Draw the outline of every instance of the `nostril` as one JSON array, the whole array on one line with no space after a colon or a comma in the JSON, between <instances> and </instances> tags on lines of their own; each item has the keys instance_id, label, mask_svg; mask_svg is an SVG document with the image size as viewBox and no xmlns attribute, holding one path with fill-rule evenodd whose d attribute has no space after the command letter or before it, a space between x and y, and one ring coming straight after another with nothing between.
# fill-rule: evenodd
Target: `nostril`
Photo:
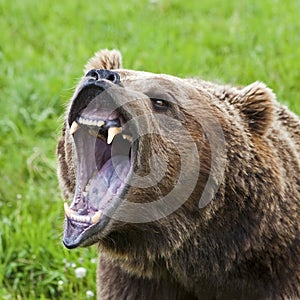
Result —
<instances>
[{"instance_id":1,"label":"nostril","mask_svg":"<svg viewBox=\"0 0 300 300\"><path fill-rule=\"evenodd\" d=\"M92 77L96 80L100 79L99 78L99 75L96 69L91 69L93 70L88 71L85 76L86 77Z\"/></svg>"},{"instance_id":2,"label":"nostril","mask_svg":"<svg viewBox=\"0 0 300 300\"><path fill-rule=\"evenodd\" d=\"M120 78L118 73L114 72L111 71L110 74L109 73L106 79L116 84L120 83Z\"/></svg>"}]
</instances>

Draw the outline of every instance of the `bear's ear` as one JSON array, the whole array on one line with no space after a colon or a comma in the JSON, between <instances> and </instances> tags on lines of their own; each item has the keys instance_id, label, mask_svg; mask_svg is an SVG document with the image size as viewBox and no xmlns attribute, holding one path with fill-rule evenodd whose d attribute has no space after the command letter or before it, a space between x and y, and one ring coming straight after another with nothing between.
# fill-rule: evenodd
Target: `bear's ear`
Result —
<instances>
[{"instance_id":1,"label":"bear's ear","mask_svg":"<svg viewBox=\"0 0 300 300\"><path fill-rule=\"evenodd\" d=\"M274 106L274 101L276 97L272 91L263 83L259 82L255 82L240 90L239 96L238 107L241 112L245 117L251 131L251 132L256 134L261 135L265 134L273 120Z\"/></svg>"},{"instance_id":2,"label":"bear's ear","mask_svg":"<svg viewBox=\"0 0 300 300\"><path fill-rule=\"evenodd\" d=\"M122 58L121 53L117 50L113 49L113 50L104 49L97 52L95 54L87 63L85 66L84 71L86 74L89 70L94 69L107 69L109 70L114 69L118 69L122 67Z\"/></svg>"}]
</instances>

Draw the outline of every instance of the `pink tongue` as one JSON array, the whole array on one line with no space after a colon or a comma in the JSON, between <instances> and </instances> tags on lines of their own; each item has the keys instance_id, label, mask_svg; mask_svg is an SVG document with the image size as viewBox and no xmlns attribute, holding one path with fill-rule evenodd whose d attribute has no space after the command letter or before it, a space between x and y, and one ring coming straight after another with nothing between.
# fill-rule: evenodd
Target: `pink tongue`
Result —
<instances>
[{"instance_id":1,"label":"pink tongue","mask_svg":"<svg viewBox=\"0 0 300 300\"><path fill-rule=\"evenodd\" d=\"M110 206L113 197L118 193L118 189L126 184L126 178L129 172L130 166L130 162L128 156L124 156L118 155L119 156L114 156L106 162L98 173L91 179L88 195L89 201L93 207L102 210Z\"/></svg>"}]
</instances>

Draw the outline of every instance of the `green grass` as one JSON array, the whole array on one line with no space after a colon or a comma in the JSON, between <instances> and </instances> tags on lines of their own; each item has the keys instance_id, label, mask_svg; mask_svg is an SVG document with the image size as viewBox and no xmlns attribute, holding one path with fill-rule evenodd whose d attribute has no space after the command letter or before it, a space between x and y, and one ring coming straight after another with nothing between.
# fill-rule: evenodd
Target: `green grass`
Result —
<instances>
[{"instance_id":1,"label":"green grass","mask_svg":"<svg viewBox=\"0 0 300 300\"><path fill-rule=\"evenodd\" d=\"M128 68L168 73L183 76L196 76L215 81L244 85L256 80L264 81L273 89L281 101L300 115L300 106L298 96L300 92L300 1L296 0L241 0L141 1L137 0L119 1L52 1L48 0L40 1L28 0L12 1L0 0L0 155L0 299L87 299L86 292L90 290L96 293L95 277L96 267L94 259L97 255L95 248L66 251L62 245L63 205L56 177L55 148L64 108L88 58L100 48L118 48L123 52L124 66ZM76 278L73 264L84 267L89 271L83 279Z\"/></svg>"}]
</instances>

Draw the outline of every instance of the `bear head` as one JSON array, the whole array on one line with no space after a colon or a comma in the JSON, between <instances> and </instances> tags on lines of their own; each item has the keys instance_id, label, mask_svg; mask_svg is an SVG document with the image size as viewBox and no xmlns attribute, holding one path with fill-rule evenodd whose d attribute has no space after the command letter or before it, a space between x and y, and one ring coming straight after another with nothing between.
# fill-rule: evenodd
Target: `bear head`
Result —
<instances>
[{"instance_id":1,"label":"bear head","mask_svg":"<svg viewBox=\"0 0 300 300\"><path fill-rule=\"evenodd\" d=\"M106 249L120 255L130 251L133 256L138 253L150 256L165 255L177 248L188 239L192 232L205 228L224 205L224 199L217 196L224 193L224 175L228 168L228 150L238 145L241 156L248 155L254 144L263 145L262 141L272 123L274 110L274 94L262 83L257 82L243 88L217 85L196 79L182 79L168 75L122 69L121 54L116 50L101 50L86 65L85 74L77 87L68 107L61 137L57 148L59 168L58 174L65 199L72 201L70 205L65 203L65 220L64 243L67 248L86 246L99 242Z\"/></svg>"}]
</instances>

